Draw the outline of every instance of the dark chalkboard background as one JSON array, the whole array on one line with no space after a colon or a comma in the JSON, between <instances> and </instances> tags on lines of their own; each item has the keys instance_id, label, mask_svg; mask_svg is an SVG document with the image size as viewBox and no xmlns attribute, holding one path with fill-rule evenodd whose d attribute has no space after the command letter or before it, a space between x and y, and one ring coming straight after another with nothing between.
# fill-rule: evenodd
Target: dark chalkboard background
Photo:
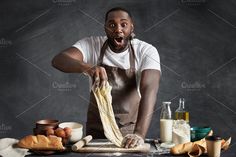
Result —
<instances>
[{"instance_id":1,"label":"dark chalkboard background","mask_svg":"<svg viewBox=\"0 0 236 157\"><path fill-rule=\"evenodd\" d=\"M32 133L34 122L40 119L51 118L63 121L77 121L85 124L89 96L88 83L88 78L80 74L73 74L63 73L51 67L51 60L57 53L70 46L83 37L94 35L104 35L103 25L105 12L115 6L125 7L131 11L135 20L135 31L138 38L154 45L158 50L160 55L162 68L162 76L156 107L147 138L159 138L159 124L160 106L162 101L172 101L172 112L177 108L179 97L185 97L187 107L190 112L190 121L192 126L201 126L208 125L212 127L217 134L226 137L232 136L235 144L236 132L236 45L236 2L232 0L223 1L219 0L197 0L198 3L190 3L191 0L147 0L143 1L131 0L98 1L90 0L47 0L34 1L30 0L18 1L6 1L0 1L0 85L0 137L11 137L18 138ZM235 150L236 146L232 145L231 151Z\"/></svg>"}]
</instances>

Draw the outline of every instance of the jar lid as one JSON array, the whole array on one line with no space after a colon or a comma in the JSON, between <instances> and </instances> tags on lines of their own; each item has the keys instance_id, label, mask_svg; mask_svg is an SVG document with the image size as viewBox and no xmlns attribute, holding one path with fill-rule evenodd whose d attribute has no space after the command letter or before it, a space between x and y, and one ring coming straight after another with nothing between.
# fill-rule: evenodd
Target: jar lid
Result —
<instances>
[{"instance_id":1,"label":"jar lid","mask_svg":"<svg viewBox=\"0 0 236 157\"><path fill-rule=\"evenodd\" d=\"M223 139L219 136L208 136L207 135L206 140L213 141L219 140Z\"/></svg>"}]
</instances>

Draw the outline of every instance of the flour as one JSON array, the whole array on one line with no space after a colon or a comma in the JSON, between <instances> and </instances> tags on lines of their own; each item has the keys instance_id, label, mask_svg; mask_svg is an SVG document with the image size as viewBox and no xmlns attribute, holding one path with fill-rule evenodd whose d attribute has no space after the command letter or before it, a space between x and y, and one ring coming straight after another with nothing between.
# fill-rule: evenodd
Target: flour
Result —
<instances>
[{"instance_id":1,"label":"flour","mask_svg":"<svg viewBox=\"0 0 236 157\"><path fill-rule=\"evenodd\" d=\"M189 142L190 142L190 127L188 123L186 121L182 120L175 120L173 124L172 138L173 142L175 145L184 143Z\"/></svg>"}]
</instances>

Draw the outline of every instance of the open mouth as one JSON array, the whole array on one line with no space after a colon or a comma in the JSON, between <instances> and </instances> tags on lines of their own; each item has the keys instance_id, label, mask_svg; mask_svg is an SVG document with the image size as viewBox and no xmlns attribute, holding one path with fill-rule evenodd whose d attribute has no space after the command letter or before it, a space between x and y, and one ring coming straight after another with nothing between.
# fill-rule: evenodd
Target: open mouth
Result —
<instances>
[{"instance_id":1,"label":"open mouth","mask_svg":"<svg viewBox=\"0 0 236 157\"><path fill-rule=\"evenodd\" d=\"M124 41L123 37L115 37L114 40L116 46L122 46L124 42Z\"/></svg>"},{"instance_id":2,"label":"open mouth","mask_svg":"<svg viewBox=\"0 0 236 157\"><path fill-rule=\"evenodd\" d=\"M121 43L123 39L122 37L119 37L115 38L116 42Z\"/></svg>"}]
</instances>

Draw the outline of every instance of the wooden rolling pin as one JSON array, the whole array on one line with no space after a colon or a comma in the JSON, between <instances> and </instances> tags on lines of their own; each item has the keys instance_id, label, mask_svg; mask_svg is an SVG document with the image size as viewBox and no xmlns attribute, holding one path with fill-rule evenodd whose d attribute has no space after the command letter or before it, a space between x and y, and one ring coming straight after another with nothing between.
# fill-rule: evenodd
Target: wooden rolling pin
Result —
<instances>
[{"instance_id":1,"label":"wooden rolling pin","mask_svg":"<svg viewBox=\"0 0 236 157\"><path fill-rule=\"evenodd\" d=\"M92 136L90 135L87 136L80 140L72 146L72 150L75 151L76 151L81 148L85 145L89 143L87 142L90 142L92 140Z\"/></svg>"}]
</instances>

